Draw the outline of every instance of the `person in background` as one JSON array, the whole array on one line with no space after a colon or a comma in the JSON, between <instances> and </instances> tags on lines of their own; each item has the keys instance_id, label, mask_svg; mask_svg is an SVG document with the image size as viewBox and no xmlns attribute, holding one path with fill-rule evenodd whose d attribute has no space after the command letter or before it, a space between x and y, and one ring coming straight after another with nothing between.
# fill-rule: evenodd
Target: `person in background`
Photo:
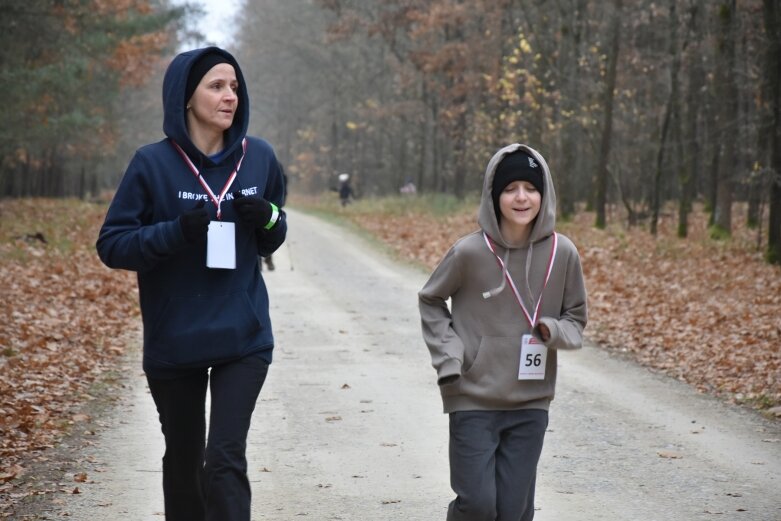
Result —
<instances>
[{"instance_id":1,"label":"person in background","mask_svg":"<svg viewBox=\"0 0 781 521\"><path fill-rule=\"evenodd\" d=\"M542 155L526 145L514 144L502 148L488 161L478 215L479 230L458 240L446 254L418 294L423 336L429 349L443 401L444 412L449 414L449 452L451 485L457 496L448 507L447 521L529 521L533 519L536 471L548 422L548 408L554 396L558 351L580 349L587 318L586 292L578 251L568 238L555 232L556 199L550 172Z\"/></svg>"},{"instance_id":2,"label":"person in background","mask_svg":"<svg viewBox=\"0 0 781 521\"><path fill-rule=\"evenodd\" d=\"M416 186L411 178L407 178L404 184L399 189L400 194L405 195L415 195L417 191Z\"/></svg>"},{"instance_id":3,"label":"person in background","mask_svg":"<svg viewBox=\"0 0 781 521\"><path fill-rule=\"evenodd\" d=\"M95 247L107 267L137 272L143 331L143 366L164 436L163 481L166 520L178 521L249 521L251 494L247 475L246 440L254 408L271 363L274 344L267 291L257 265L258 255L271 255L285 240L287 225L282 206L285 188L281 169L271 146L264 140L246 135L250 111L247 88L239 65L232 55L216 46L179 53L168 66L163 83L163 128L166 138L138 149L131 161L111 203ZM205 410L207 389L211 395L208 434Z\"/></svg>"},{"instance_id":4,"label":"person in background","mask_svg":"<svg viewBox=\"0 0 781 521\"><path fill-rule=\"evenodd\" d=\"M338 189L340 200L342 207L346 206L350 201L353 196L353 192L350 183L350 177L348 173L343 173L338 176L339 182L339 189Z\"/></svg>"}]
</instances>

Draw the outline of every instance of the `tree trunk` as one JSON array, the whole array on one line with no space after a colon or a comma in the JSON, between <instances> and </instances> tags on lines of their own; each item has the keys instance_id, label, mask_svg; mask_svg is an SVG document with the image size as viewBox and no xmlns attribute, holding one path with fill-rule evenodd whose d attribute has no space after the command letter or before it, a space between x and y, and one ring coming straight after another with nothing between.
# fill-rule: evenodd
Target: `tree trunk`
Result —
<instances>
[{"instance_id":1,"label":"tree trunk","mask_svg":"<svg viewBox=\"0 0 781 521\"><path fill-rule=\"evenodd\" d=\"M418 130L418 137L419 153L417 169L416 185L419 190L423 190L426 170L426 160L430 146L430 135L429 128L430 124L429 117L430 112L428 109L428 93L425 81L420 81L421 96L421 100L423 107L420 124Z\"/></svg>"},{"instance_id":2,"label":"tree trunk","mask_svg":"<svg viewBox=\"0 0 781 521\"><path fill-rule=\"evenodd\" d=\"M758 138L756 154L753 154L748 146L741 146L742 153L741 158L742 168L748 173L747 184L748 191L747 198L746 226L750 229L757 229L760 223L763 198L763 177L755 167L761 162L764 162L767 154L767 147L763 145L763 138ZM758 130L758 134L762 134L762 125L761 120L763 113L761 106L756 107L755 100L750 96L744 96L741 105L741 120L740 125L744 135L740 138L741 143L749 144L752 140L754 127ZM745 56L750 52L747 32L742 30L741 43L741 55ZM747 59L741 59L741 77L749 77L752 73ZM766 82L760 80L758 87L759 99L764 99L765 95L764 89ZM760 121L758 125L753 122ZM764 143L768 143L766 138Z\"/></svg>"},{"instance_id":3,"label":"tree trunk","mask_svg":"<svg viewBox=\"0 0 781 521\"><path fill-rule=\"evenodd\" d=\"M697 125L700 108L700 92L705 80L701 54L700 21L703 9L702 0L699 0L691 7L688 38L693 46L689 54L690 58L688 66L689 76L686 97L686 119L684 135L684 140L687 144L679 178L681 193L679 202L677 235L682 238L688 236L688 218L695 195L699 170L701 148L698 136Z\"/></svg>"},{"instance_id":4,"label":"tree trunk","mask_svg":"<svg viewBox=\"0 0 781 521\"><path fill-rule=\"evenodd\" d=\"M79 199L84 200L86 199L87 193L86 170L84 165L82 164L80 169L78 185L78 189L77 191Z\"/></svg>"},{"instance_id":5,"label":"tree trunk","mask_svg":"<svg viewBox=\"0 0 781 521\"><path fill-rule=\"evenodd\" d=\"M764 0L765 25L769 44L767 56L767 77L769 98L772 116L768 131L771 138L770 148L771 152L771 182L768 230L768 241L767 258L770 263L781 265L781 18L777 0Z\"/></svg>"},{"instance_id":6,"label":"tree trunk","mask_svg":"<svg viewBox=\"0 0 781 521\"><path fill-rule=\"evenodd\" d=\"M557 174L558 185L557 196L558 200L557 205L562 218L567 219L575 213L575 204L577 196L577 192L574 185L576 168L575 160L577 144L581 138L583 130L578 120L581 92L578 83L579 58L581 54L581 44L584 14L586 9L586 0L576 0L572 10L568 13L570 17L567 21L568 32L562 38L563 99L561 104L563 121L561 133L562 140L561 151L561 166Z\"/></svg>"},{"instance_id":7,"label":"tree trunk","mask_svg":"<svg viewBox=\"0 0 781 521\"><path fill-rule=\"evenodd\" d=\"M440 135L440 126L437 122L439 117L438 105L435 97L432 97L433 104L432 107L432 117L434 122L432 138L433 152L433 167L432 190L436 192L442 190L441 185L442 170L444 165L442 147L442 141Z\"/></svg>"},{"instance_id":8,"label":"tree trunk","mask_svg":"<svg viewBox=\"0 0 781 521\"><path fill-rule=\"evenodd\" d=\"M664 116L657 156L655 178L654 183L652 217L650 225L650 230L653 235L657 235L657 227L661 204L661 184L662 176L666 168L665 161L667 138L671 126L679 126L678 115L678 104L680 57L677 30L678 23L676 7L676 0L671 0L668 24L670 28L670 46L669 51L672 59L670 73L670 90ZM669 156L666 163L670 164Z\"/></svg>"},{"instance_id":9,"label":"tree trunk","mask_svg":"<svg viewBox=\"0 0 781 521\"><path fill-rule=\"evenodd\" d=\"M615 0L611 26L611 45L608 56L608 65L603 105L604 113L604 118L601 136L599 160L596 176L595 204L596 214L596 228L602 228L606 227L606 210L608 171L607 163L609 158L612 135L612 125L614 94L616 79L617 65L620 47L620 30L621 0Z\"/></svg>"},{"instance_id":10,"label":"tree trunk","mask_svg":"<svg viewBox=\"0 0 781 521\"><path fill-rule=\"evenodd\" d=\"M335 106L333 109L330 133L330 150L329 152L330 162L329 166L331 171L328 173L329 177L339 173L339 163L337 155L339 144L337 118L337 110Z\"/></svg>"},{"instance_id":11,"label":"tree trunk","mask_svg":"<svg viewBox=\"0 0 781 521\"><path fill-rule=\"evenodd\" d=\"M463 199L465 192L465 180L468 161L467 160L466 146L467 120L466 109L457 117L454 141L453 167L454 177L454 194L459 199ZM466 104L466 99L457 101L457 104Z\"/></svg>"},{"instance_id":12,"label":"tree trunk","mask_svg":"<svg viewBox=\"0 0 781 521\"><path fill-rule=\"evenodd\" d=\"M731 221L733 193L733 173L736 168L736 125L738 113L738 92L735 75L736 0L731 0L722 4L718 8L718 15L720 23L717 59L721 62L720 69L720 97L719 102L722 108L718 134L723 157L719 162L719 171L716 189L716 205L714 209L712 237L730 236L731 232Z\"/></svg>"},{"instance_id":13,"label":"tree trunk","mask_svg":"<svg viewBox=\"0 0 781 521\"><path fill-rule=\"evenodd\" d=\"M752 170L750 182L748 189L747 227L751 229L756 229L760 223L761 218L762 200L763 195L762 190L761 176L758 175ZM762 153L762 149L759 149L758 157L762 157L766 156L766 153Z\"/></svg>"}]
</instances>

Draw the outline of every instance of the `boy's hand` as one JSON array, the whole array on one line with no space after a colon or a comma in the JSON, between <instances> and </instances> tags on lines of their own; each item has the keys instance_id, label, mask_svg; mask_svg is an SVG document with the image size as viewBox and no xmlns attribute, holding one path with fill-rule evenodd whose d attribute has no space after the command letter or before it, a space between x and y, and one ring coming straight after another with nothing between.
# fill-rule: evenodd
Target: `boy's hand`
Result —
<instances>
[{"instance_id":1,"label":"boy's hand","mask_svg":"<svg viewBox=\"0 0 781 521\"><path fill-rule=\"evenodd\" d=\"M540 323L542 324L538 324L537 329L540 338L543 342L547 342L550 338L550 331L548 327L544 324Z\"/></svg>"},{"instance_id":2,"label":"boy's hand","mask_svg":"<svg viewBox=\"0 0 781 521\"><path fill-rule=\"evenodd\" d=\"M441 386L442 385L446 385L454 382L460 378L460 375L455 374L453 375L449 375L439 379L437 383Z\"/></svg>"}]
</instances>

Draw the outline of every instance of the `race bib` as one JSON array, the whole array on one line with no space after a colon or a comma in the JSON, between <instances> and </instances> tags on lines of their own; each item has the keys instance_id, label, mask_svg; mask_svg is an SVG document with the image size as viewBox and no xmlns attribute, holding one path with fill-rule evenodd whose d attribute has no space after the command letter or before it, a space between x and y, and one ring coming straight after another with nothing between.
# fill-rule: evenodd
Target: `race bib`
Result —
<instances>
[{"instance_id":1,"label":"race bib","mask_svg":"<svg viewBox=\"0 0 781 521\"><path fill-rule=\"evenodd\" d=\"M540 341L530 334L525 334L522 338L521 358L519 367L518 380L544 380L546 367L547 353L547 347Z\"/></svg>"},{"instance_id":2,"label":"race bib","mask_svg":"<svg viewBox=\"0 0 781 521\"><path fill-rule=\"evenodd\" d=\"M206 264L208 268L227 269L236 269L235 232L235 223L231 222L211 221L208 228L207 241L207 255Z\"/></svg>"}]
</instances>

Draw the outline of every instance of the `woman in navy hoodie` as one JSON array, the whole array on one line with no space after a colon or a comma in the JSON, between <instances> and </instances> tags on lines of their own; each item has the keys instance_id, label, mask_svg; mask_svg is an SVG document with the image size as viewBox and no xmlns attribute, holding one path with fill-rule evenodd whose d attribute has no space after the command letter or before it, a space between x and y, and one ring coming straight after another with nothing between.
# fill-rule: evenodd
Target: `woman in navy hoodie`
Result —
<instances>
[{"instance_id":1,"label":"woman in navy hoodie","mask_svg":"<svg viewBox=\"0 0 781 521\"><path fill-rule=\"evenodd\" d=\"M165 140L140 148L133 157L116 192L97 241L98 255L108 267L136 271L143 324L143 365L165 438L166 450L163 459L163 485L167 520L249 521L251 489L247 477L246 440L252 414L272 358L273 341L267 291L258 266L258 257L272 254L284 241L287 228L284 212L279 209L284 198L284 184L280 167L269 143L247 135L249 108L247 89L239 65L231 54L215 46L178 54L167 69L163 86ZM206 441L205 401L207 388L211 394L209 427Z\"/></svg>"}]
</instances>

